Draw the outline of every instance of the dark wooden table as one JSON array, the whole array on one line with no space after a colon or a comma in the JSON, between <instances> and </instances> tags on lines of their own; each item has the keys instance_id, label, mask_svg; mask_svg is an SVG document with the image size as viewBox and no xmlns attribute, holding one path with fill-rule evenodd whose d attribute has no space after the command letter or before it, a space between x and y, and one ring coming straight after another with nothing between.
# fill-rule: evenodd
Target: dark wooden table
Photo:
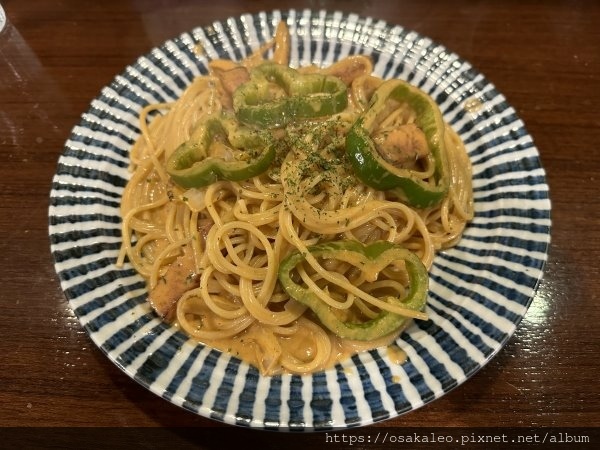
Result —
<instances>
[{"instance_id":1,"label":"dark wooden table","mask_svg":"<svg viewBox=\"0 0 600 450\"><path fill-rule=\"evenodd\" d=\"M139 56L181 32L241 13L288 7L337 10L378 18L416 31L448 47L485 75L506 97L524 121L539 150L547 176L552 204L552 241L545 274L530 309L511 340L491 362L468 381L439 400L399 418L369 428L371 433L383 426L408 427L431 425L454 427L592 427L600 425L599 351L600 297L600 187L600 3L591 1L559 1L509 0L501 2L467 1L295 1L285 5L280 1L115 0L101 1L1 0L9 22L0 39L0 271L2 279L0 325L0 427L174 427L223 426L175 407L143 388L120 371L92 343L71 311L59 285L49 248L47 219L50 183L67 136L98 91ZM299 448L304 445L303 438L285 439L271 435L253 439ZM210 431L200 430L185 443L196 442L201 448Z\"/></svg>"}]
</instances>

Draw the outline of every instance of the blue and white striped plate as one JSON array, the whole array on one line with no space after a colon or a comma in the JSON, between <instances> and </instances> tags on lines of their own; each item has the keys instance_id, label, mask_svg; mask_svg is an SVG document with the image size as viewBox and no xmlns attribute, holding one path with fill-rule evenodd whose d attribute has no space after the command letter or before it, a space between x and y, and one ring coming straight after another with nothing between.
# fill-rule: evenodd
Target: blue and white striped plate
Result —
<instances>
[{"instance_id":1,"label":"blue and white striped plate","mask_svg":"<svg viewBox=\"0 0 600 450\"><path fill-rule=\"evenodd\" d=\"M147 53L126 69L94 99L67 141L53 181L49 214L49 231L56 270L69 303L94 342L128 375L164 399L206 417L241 426L283 430L317 430L365 425L401 415L434 400L467 380L499 351L514 332L532 300L546 261L551 221L548 188L535 145L515 111L493 85L465 61L442 46L414 32L376 20L337 12L288 10L246 15L192 30ZM350 54L370 54L377 74L385 78L400 77L423 89L438 102L445 118L465 141L474 168L475 217L458 246L437 256L432 269L428 311L431 320L415 322L397 342L409 357L403 365L391 361L384 349L360 354L330 370L307 376L262 377L256 369L220 351L195 343L157 318L147 303L144 282L129 265L119 270L115 265L121 239L119 203L128 176L129 150L139 135L138 113L146 103L174 101L195 76L207 73L207 60L217 58L241 59L272 37L279 19L287 20L292 37L291 65L327 65ZM199 44L205 53L199 57L194 50Z\"/></svg>"}]
</instances>

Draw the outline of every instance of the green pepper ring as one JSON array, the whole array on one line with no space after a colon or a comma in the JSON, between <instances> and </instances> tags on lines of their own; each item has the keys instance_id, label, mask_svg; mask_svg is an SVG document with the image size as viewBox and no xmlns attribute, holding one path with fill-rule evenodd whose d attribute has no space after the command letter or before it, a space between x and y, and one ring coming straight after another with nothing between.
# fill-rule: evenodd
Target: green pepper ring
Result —
<instances>
[{"instance_id":1,"label":"green pepper ring","mask_svg":"<svg viewBox=\"0 0 600 450\"><path fill-rule=\"evenodd\" d=\"M167 161L166 168L173 181L184 188L200 187L209 185L219 180L242 181L256 176L267 170L275 157L275 145L266 138L259 132L241 129L233 120L222 117L215 117L207 120L198 125L191 138L177 148ZM208 156L208 149L216 133L224 133L235 146L246 149L262 147L258 157L250 158L246 161L239 160L227 161L217 157Z\"/></svg>"},{"instance_id":2,"label":"green pepper ring","mask_svg":"<svg viewBox=\"0 0 600 450\"><path fill-rule=\"evenodd\" d=\"M237 118L243 123L265 127L281 127L295 120L321 117L337 113L345 109L347 105L347 87L338 77L321 74L301 74L296 70L286 66L270 62L265 62L251 71L251 79L237 88L233 95L233 103ZM287 97L275 99L269 99L269 82L273 82L285 90Z\"/></svg>"},{"instance_id":3,"label":"green pepper ring","mask_svg":"<svg viewBox=\"0 0 600 450\"><path fill-rule=\"evenodd\" d=\"M387 80L374 93L367 111L357 119L346 137L346 151L357 177L364 183L378 190L394 192L401 200L415 207L422 208L436 205L446 197L449 184L444 137L444 122L438 107L429 96L402 80ZM433 185L416 178L412 170L395 167L383 159L377 150L371 136L380 112L384 110L386 102L389 98L402 102L407 102L417 113L416 124L424 133L435 162L434 179L437 184Z\"/></svg>"},{"instance_id":4,"label":"green pepper ring","mask_svg":"<svg viewBox=\"0 0 600 450\"><path fill-rule=\"evenodd\" d=\"M295 251L289 255L281 262L278 274L280 282L284 290L295 300L308 306L317 316L324 326L341 338L356 340L373 340L387 335L400 329L409 318L387 311L381 311L375 318L360 323L344 322L337 318L329 306L314 293L296 283L291 276L292 271L305 257L301 252ZM365 246L360 242L348 240L321 243L307 248L312 256L356 261L357 256L365 265L371 262L391 261L401 259L405 261L409 279L409 290L405 299L397 301L404 307L413 310L422 310L425 304L428 290L428 273L426 268L418 257L411 251L399 245L384 241L379 241Z\"/></svg>"}]
</instances>

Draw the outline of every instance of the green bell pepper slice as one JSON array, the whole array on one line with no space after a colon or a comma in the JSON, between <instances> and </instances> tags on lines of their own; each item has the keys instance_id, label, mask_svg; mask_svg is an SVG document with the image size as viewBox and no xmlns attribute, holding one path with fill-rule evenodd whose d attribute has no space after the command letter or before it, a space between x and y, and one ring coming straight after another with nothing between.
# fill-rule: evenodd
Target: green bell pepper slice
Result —
<instances>
[{"instance_id":1,"label":"green bell pepper slice","mask_svg":"<svg viewBox=\"0 0 600 450\"><path fill-rule=\"evenodd\" d=\"M449 182L444 135L445 126L439 108L429 96L417 88L401 80L388 80L377 89L371 99L369 107L354 123L346 138L346 151L357 177L366 184L378 190L394 192L400 200L419 208L434 206L442 201L447 194ZM371 135L378 124L389 112L389 101L408 104L416 113L415 125L424 133L427 144L435 163L433 176L435 183L428 183L416 177L413 170L395 166L384 159L377 149Z\"/></svg>"},{"instance_id":2,"label":"green bell pepper slice","mask_svg":"<svg viewBox=\"0 0 600 450\"><path fill-rule=\"evenodd\" d=\"M318 244L308 247L308 251L315 257L332 258L350 263L368 272L382 269L395 260L404 260L409 277L409 289L405 298L386 297L384 301L415 311L421 311L425 306L429 282L427 269L417 255L402 246L385 241L378 241L368 245L349 240L343 240ZM309 307L316 315L324 326L341 338L364 341L380 338L400 329L409 318L383 309L375 318L362 322L341 321L333 311L332 307L324 302L313 292L307 288L296 283L292 277L292 270L306 258L300 251L294 251L281 261L278 274L279 280L284 290L295 300Z\"/></svg>"},{"instance_id":3,"label":"green bell pepper slice","mask_svg":"<svg viewBox=\"0 0 600 450\"><path fill-rule=\"evenodd\" d=\"M219 180L242 181L261 174L268 169L275 156L275 141L270 134L262 131L250 129L240 125L234 118L223 116L209 118L203 121L195 128L190 139L179 146L167 160L166 168L167 172L175 183L185 188L200 187L209 185ZM227 157L217 154L211 154L211 146L215 143L229 150Z\"/></svg>"},{"instance_id":4,"label":"green bell pepper slice","mask_svg":"<svg viewBox=\"0 0 600 450\"><path fill-rule=\"evenodd\" d=\"M347 87L340 79L334 76L313 73L309 74L302 74L290 67L272 62L266 62L253 69L250 74L250 80L238 87L233 94L233 107L238 119L242 122L247 124L264 127L282 127L296 120L316 118L330 115L343 111L347 105Z\"/></svg>"}]
</instances>

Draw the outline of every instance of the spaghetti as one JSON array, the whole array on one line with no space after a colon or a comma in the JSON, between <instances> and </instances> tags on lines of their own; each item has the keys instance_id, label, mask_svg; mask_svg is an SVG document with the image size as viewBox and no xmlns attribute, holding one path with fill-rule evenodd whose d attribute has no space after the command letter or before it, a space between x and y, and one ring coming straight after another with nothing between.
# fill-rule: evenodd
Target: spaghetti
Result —
<instances>
[{"instance_id":1,"label":"spaghetti","mask_svg":"<svg viewBox=\"0 0 600 450\"><path fill-rule=\"evenodd\" d=\"M322 370L358 351L391 344L411 319L426 319L426 313L406 300L418 291L408 252L425 268L430 268L436 252L456 244L473 213L470 163L460 137L443 122L433 139L425 133L419 105L395 97L375 114L373 129L368 131L370 149L376 151L377 169L410 173L409 181L424 193L434 188L438 163L430 147L441 139L444 178L448 182L443 197L429 205L414 205L399 188L383 189L371 186L353 165L348 138L373 106L373 99L386 83L372 74L372 63L367 57L351 56L326 68L306 67L283 74L265 74L268 101L286 109L290 86L281 86L280 78L291 75L293 83L309 84L301 77L317 75L332 83L330 91L301 95L320 99L332 94L334 108L340 105L338 87L343 85L344 107L313 117L300 117L297 106L287 123L270 125L271 117L250 105L251 117L268 125L258 126L237 123L241 90L246 89L257 69L265 71L265 63L287 68L289 61L289 34L283 22L277 29L274 39L242 62L212 60L209 75L197 77L176 102L147 105L140 113L141 136L131 150L131 177L122 196L123 240L118 265L128 260L147 283L150 302L159 315L178 326L191 337L239 357L258 368L264 374L293 373L302 374ZM189 179L202 185L190 187L175 181L171 161L179 153L183 165L189 162L181 149L190 143L209 142L203 152L223 163ZM251 167L247 154L231 143L242 136L239 126L259 137L252 150L263 153L265 146L273 146L268 165L259 173L246 178L240 168ZM281 270L284 264L290 270L284 283ZM228 167L232 161L239 166L236 172Z\"/></svg>"}]
</instances>

